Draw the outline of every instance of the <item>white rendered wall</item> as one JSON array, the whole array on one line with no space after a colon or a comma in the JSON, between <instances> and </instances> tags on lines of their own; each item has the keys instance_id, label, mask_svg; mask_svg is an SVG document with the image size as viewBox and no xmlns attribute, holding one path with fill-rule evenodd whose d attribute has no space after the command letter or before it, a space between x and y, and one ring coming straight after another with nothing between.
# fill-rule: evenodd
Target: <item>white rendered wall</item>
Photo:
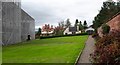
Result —
<instances>
[{"instance_id":1,"label":"white rendered wall","mask_svg":"<svg viewBox=\"0 0 120 65\"><path fill-rule=\"evenodd\" d=\"M2 28L3 26L2 30L3 32L2 36L2 40L5 45L9 44L13 44L16 43L21 42L21 9L12 2L3 2L2 5Z\"/></svg>"},{"instance_id":2,"label":"white rendered wall","mask_svg":"<svg viewBox=\"0 0 120 65\"><path fill-rule=\"evenodd\" d=\"M0 24L1 22L0 27L0 32L2 32L0 35L0 37L3 43L3 45L14 44L20 42L25 41L27 40L27 36L30 35L31 37L31 39L35 39L35 22L33 18L24 11L22 10L20 6L20 2L2 2L2 7L1 5L2 9L2 12L1 10L0 15L1 13L0 18L2 18L2 22L1 20Z\"/></svg>"},{"instance_id":3,"label":"white rendered wall","mask_svg":"<svg viewBox=\"0 0 120 65\"><path fill-rule=\"evenodd\" d=\"M0 44L2 44L2 2L0 0Z\"/></svg>"},{"instance_id":4,"label":"white rendered wall","mask_svg":"<svg viewBox=\"0 0 120 65\"><path fill-rule=\"evenodd\" d=\"M34 19L25 12L26 11L21 10L22 17L21 30L21 37L22 41L26 41L27 40L27 36L30 35L31 37L31 39L35 39L35 23Z\"/></svg>"},{"instance_id":5,"label":"white rendered wall","mask_svg":"<svg viewBox=\"0 0 120 65\"><path fill-rule=\"evenodd\" d=\"M2 64L2 2L0 0L0 64Z\"/></svg>"}]
</instances>

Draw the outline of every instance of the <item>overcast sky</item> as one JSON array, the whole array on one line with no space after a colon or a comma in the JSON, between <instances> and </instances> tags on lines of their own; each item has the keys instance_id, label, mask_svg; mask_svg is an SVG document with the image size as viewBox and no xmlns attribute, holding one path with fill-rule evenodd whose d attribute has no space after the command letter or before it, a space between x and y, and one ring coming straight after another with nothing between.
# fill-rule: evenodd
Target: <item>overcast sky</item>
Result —
<instances>
[{"instance_id":1,"label":"overcast sky","mask_svg":"<svg viewBox=\"0 0 120 65\"><path fill-rule=\"evenodd\" d=\"M22 4L21 4L23 9L35 19L35 28L41 27L42 25L46 24L50 24L55 26L58 25L58 22L65 20L68 18L69 18L71 23L74 24L76 19L80 19L78 20L84 22L82 21L86 20L89 26L90 25L92 24L92 21L94 18L98 13L98 12L101 8L103 2L107 0L22 0Z\"/></svg>"}]
</instances>

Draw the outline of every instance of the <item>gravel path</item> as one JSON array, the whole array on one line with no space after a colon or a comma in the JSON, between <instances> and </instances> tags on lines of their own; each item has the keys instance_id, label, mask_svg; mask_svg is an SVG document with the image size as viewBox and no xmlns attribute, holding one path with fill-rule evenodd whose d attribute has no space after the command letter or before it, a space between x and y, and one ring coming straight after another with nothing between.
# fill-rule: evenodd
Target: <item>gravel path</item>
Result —
<instances>
[{"instance_id":1,"label":"gravel path","mask_svg":"<svg viewBox=\"0 0 120 65\"><path fill-rule=\"evenodd\" d=\"M90 55L94 50L94 43L95 43L93 38L91 37L93 36L89 36L88 41L87 39L85 47L78 61L77 65L81 65L78 63L91 63L89 59Z\"/></svg>"}]
</instances>

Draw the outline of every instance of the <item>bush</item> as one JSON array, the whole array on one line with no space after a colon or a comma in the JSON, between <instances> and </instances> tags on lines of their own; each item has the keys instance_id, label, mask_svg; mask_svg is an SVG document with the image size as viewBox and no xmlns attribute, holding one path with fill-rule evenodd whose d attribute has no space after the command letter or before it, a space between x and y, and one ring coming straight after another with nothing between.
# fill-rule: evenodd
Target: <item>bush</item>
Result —
<instances>
[{"instance_id":1,"label":"bush","mask_svg":"<svg viewBox=\"0 0 120 65\"><path fill-rule=\"evenodd\" d=\"M103 26L102 24L103 34L108 34L110 30L110 26L106 24L104 24Z\"/></svg>"},{"instance_id":2,"label":"bush","mask_svg":"<svg viewBox=\"0 0 120 65\"><path fill-rule=\"evenodd\" d=\"M96 45L96 48L93 54L91 54L92 61L95 63L113 63L108 65L114 65L112 64L117 65L119 62L120 64L120 33L119 35L120 32L116 31L112 31L114 32L109 32L111 33L102 38L97 41L95 47Z\"/></svg>"}]
</instances>

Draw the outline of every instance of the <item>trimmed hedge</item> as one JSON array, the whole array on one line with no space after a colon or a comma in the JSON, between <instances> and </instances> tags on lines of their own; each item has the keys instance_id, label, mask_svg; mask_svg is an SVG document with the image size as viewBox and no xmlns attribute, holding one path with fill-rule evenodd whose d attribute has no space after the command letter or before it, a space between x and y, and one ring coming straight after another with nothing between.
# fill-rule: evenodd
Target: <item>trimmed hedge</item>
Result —
<instances>
[{"instance_id":1,"label":"trimmed hedge","mask_svg":"<svg viewBox=\"0 0 120 65\"><path fill-rule=\"evenodd\" d=\"M62 37L75 36L84 35L88 35L88 33L83 33L79 34L76 34L72 35L74 34L67 35L63 35L51 36L40 37L40 39L44 39L51 38Z\"/></svg>"}]
</instances>

